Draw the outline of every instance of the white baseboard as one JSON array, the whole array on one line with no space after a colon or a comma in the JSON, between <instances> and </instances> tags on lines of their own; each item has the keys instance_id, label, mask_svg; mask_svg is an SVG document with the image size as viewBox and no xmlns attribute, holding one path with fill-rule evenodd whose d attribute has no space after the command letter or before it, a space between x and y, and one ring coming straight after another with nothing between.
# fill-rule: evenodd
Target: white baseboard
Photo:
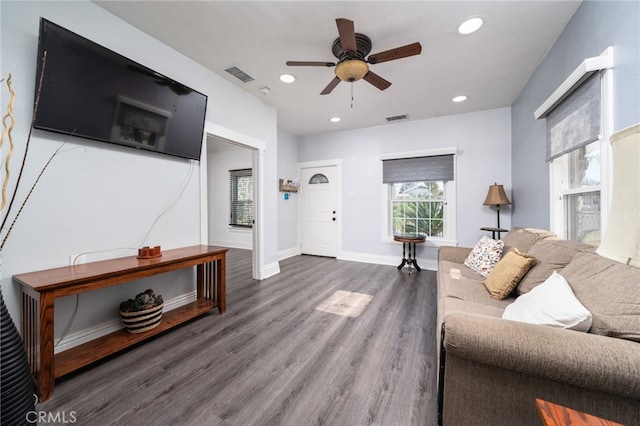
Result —
<instances>
[{"instance_id":1,"label":"white baseboard","mask_svg":"<svg viewBox=\"0 0 640 426\"><path fill-rule=\"evenodd\" d=\"M264 265L264 267L261 274L261 279L265 279L278 274L280 273L279 261L278 263L277 261L270 264Z\"/></svg>"},{"instance_id":2,"label":"white baseboard","mask_svg":"<svg viewBox=\"0 0 640 426\"><path fill-rule=\"evenodd\" d=\"M359 262L384 265L397 266L400 264L401 260L400 256L391 256L379 255L355 252L342 251L338 256L338 259ZM437 271L437 260L433 259L417 259L419 266L423 269Z\"/></svg>"},{"instance_id":3,"label":"white baseboard","mask_svg":"<svg viewBox=\"0 0 640 426\"><path fill-rule=\"evenodd\" d=\"M252 241L245 242L241 241L233 240L216 240L211 242L208 244L221 247L241 249L251 250L253 249L253 245Z\"/></svg>"},{"instance_id":4,"label":"white baseboard","mask_svg":"<svg viewBox=\"0 0 640 426\"><path fill-rule=\"evenodd\" d=\"M282 260L302 254L301 253L299 247L291 247L291 248L279 251L278 254L278 260Z\"/></svg>"},{"instance_id":5,"label":"white baseboard","mask_svg":"<svg viewBox=\"0 0 640 426\"><path fill-rule=\"evenodd\" d=\"M104 322L95 326L68 334L60 343L54 346L54 353L58 353L106 335L115 332L124 328L121 320L119 317L112 320ZM194 291L181 295L164 302L164 307L163 312L167 312L174 309L187 304L196 300L197 296L195 289ZM55 341L57 342L57 337Z\"/></svg>"}]
</instances>

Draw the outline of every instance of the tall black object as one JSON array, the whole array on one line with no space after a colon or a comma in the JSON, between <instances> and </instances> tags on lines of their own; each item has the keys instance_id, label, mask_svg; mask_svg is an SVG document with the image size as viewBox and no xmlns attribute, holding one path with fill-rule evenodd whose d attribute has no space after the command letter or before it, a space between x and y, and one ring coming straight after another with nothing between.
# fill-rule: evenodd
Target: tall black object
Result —
<instances>
[{"instance_id":1,"label":"tall black object","mask_svg":"<svg viewBox=\"0 0 640 426\"><path fill-rule=\"evenodd\" d=\"M0 386L1 392L0 409L1 413L0 422L3 426L23 425L30 424L27 413L35 410L35 401L34 396L35 390L22 340L5 305L1 289L0 287L1 317L0 340Z\"/></svg>"}]
</instances>

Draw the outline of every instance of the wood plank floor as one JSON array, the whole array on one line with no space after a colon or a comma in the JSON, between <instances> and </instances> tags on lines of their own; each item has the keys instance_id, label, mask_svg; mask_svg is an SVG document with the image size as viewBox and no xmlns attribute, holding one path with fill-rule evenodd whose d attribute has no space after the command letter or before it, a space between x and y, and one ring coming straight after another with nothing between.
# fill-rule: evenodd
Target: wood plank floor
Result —
<instances>
[{"instance_id":1,"label":"wood plank floor","mask_svg":"<svg viewBox=\"0 0 640 426\"><path fill-rule=\"evenodd\" d=\"M76 425L199 425L436 425L435 273L431 271L409 274L394 267L351 262L312 256L298 256L281 261L281 273L266 280L256 281L251 278L251 252L233 249L227 257L227 314L220 315L215 311L71 376L58 380L52 399L38 405L39 411L75 413ZM320 311L314 309L338 290L367 294L373 297L360 316L353 318Z\"/></svg>"}]
</instances>

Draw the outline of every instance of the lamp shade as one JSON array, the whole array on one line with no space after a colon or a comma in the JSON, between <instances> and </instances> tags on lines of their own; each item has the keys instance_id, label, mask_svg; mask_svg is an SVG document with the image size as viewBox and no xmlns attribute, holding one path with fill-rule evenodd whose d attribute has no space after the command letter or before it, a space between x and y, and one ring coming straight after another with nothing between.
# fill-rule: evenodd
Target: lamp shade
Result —
<instances>
[{"instance_id":1,"label":"lamp shade","mask_svg":"<svg viewBox=\"0 0 640 426\"><path fill-rule=\"evenodd\" d=\"M503 185L499 185L495 183L489 187L488 193L483 205L497 205L512 204L508 198L504 190Z\"/></svg>"},{"instance_id":2,"label":"lamp shade","mask_svg":"<svg viewBox=\"0 0 640 426\"><path fill-rule=\"evenodd\" d=\"M357 81L361 79L368 73L369 69L367 63L361 60L351 59L352 60L347 60L340 63L336 66L335 71L336 76L341 80L345 82L350 82Z\"/></svg>"},{"instance_id":3,"label":"lamp shade","mask_svg":"<svg viewBox=\"0 0 640 426\"><path fill-rule=\"evenodd\" d=\"M607 225L604 231L603 240L596 252L602 256L627 264L640 267L640 123L614 133L610 138L613 157L613 175L611 207Z\"/></svg>"}]
</instances>

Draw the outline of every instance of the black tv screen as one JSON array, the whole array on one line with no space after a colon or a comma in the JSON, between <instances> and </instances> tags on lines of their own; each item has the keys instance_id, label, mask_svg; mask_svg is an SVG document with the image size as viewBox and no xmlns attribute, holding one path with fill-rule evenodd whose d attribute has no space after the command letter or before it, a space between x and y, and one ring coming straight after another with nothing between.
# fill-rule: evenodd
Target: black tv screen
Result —
<instances>
[{"instance_id":1,"label":"black tv screen","mask_svg":"<svg viewBox=\"0 0 640 426\"><path fill-rule=\"evenodd\" d=\"M207 96L89 40L41 17L39 35L38 64L36 76L36 98L40 86L40 93L34 127L41 129L192 159L199 160L204 130ZM41 88L39 83L43 66L44 70Z\"/></svg>"}]
</instances>

